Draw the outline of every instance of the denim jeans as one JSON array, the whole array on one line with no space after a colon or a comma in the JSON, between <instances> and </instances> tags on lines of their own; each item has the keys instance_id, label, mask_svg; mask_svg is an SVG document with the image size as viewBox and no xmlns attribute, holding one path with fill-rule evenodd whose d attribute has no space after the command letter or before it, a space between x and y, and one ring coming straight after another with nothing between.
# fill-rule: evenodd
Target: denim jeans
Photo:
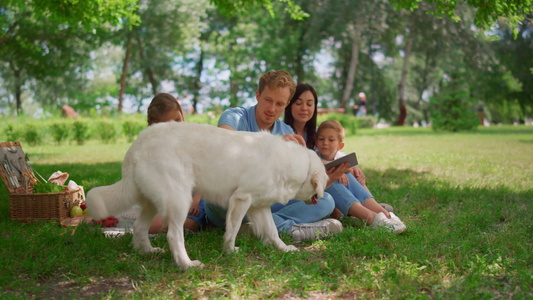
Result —
<instances>
[{"instance_id":1,"label":"denim jeans","mask_svg":"<svg viewBox=\"0 0 533 300\"><path fill-rule=\"evenodd\" d=\"M271 207L273 219L279 233L281 231L290 232L294 224L311 223L318 221L331 215L335 206L334 200L328 193L324 193L324 197L318 199L318 203L315 205L308 205L301 201L295 200L291 200L285 205L279 204L275 204ZM218 227L225 228L226 209L210 203L206 201L204 207L208 221ZM247 222L246 217L243 222Z\"/></svg>"},{"instance_id":2,"label":"denim jeans","mask_svg":"<svg viewBox=\"0 0 533 300\"><path fill-rule=\"evenodd\" d=\"M187 215L187 218L193 219L200 227L202 227L206 225L206 215L204 205L205 205L205 201L202 199L201 199L198 206L199 206L199 212L198 216L191 215Z\"/></svg>"},{"instance_id":3,"label":"denim jeans","mask_svg":"<svg viewBox=\"0 0 533 300\"><path fill-rule=\"evenodd\" d=\"M346 173L349 181L348 185L346 186L338 181L334 182L326 191L333 197L335 203L335 207L339 209L345 216L348 216L348 212L350 208L354 203L359 202L362 204L368 199L373 197L357 180L351 173Z\"/></svg>"}]
</instances>

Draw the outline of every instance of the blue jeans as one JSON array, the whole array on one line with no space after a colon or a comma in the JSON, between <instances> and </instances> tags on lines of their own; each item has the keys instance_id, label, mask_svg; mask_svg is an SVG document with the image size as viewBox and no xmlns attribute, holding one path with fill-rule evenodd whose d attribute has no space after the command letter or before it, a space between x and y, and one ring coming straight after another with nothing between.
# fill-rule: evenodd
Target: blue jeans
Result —
<instances>
[{"instance_id":1,"label":"blue jeans","mask_svg":"<svg viewBox=\"0 0 533 300\"><path fill-rule=\"evenodd\" d=\"M348 212L350 208L354 203L358 202L362 204L368 199L373 197L357 180L351 173L346 173L349 181L348 185L346 186L338 181L336 181L326 190L333 198L335 203L335 207L339 209L345 216L348 216Z\"/></svg>"},{"instance_id":2,"label":"blue jeans","mask_svg":"<svg viewBox=\"0 0 533 300\"><path fill-rule=\"evenodd\" d=\"M199 226L200 227L204 227L206 224L206 215L204 205L205 207L205 203L203 199L202 198L199 202L199 212L198 216L191 215L187 215L187 218L193 219Z\"/></svg>"},{"instance_id":3,"label":"blue jeans","mask_svg":"<svg viewBox=\"0 0 533 300\"><path fill-rule=\"evenodd\" d=\"M312 223L327 217L333 212L335 205L333 198L325 192L323 197L319 199L317 205L308 205L301 201L295 200L291 200L285 205L279 204L274 204L271 208L273 219L279 233L281 231L290 232L294 224ZM225 228L226 209L210 203L206 201L204 207L208 221L218 227ZM243 222L247 222L246 217Z\"/></svg>"}]
</instances>

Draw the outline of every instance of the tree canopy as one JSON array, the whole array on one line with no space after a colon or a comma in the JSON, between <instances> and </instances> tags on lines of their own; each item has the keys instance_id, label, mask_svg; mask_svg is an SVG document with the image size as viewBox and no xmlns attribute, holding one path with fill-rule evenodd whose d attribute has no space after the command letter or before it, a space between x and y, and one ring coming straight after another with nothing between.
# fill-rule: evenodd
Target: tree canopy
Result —
<instances>
[{"instance_id":1,"label":"tree canopy","mask_svg":"<svg viewBox=\"0 0 533 300\"><path fill-rule=\"evenodd\" d=\"M204 0L146 0L88 1L3 0L0 4L0 112L9 114L24 113L22 109L32 103L45 108L67 104L82 112L94 109L141 111L154 94L161 91L171 92L200 111L210 110L219 111L227 106L245 105L252 101L260 74L273 69L287 69L298 81L314 84L322 107L343 107L350 113L356 94L364 90L368 96L369 111L372 115L397 124L430 121L430 98L444 99L450 95L468 95L468 104L472 110L482 109L492 122L509 122L531 116L533 103L531 62L533 55L532 46L531 1L488 1L408 0L373 1L325 0L316 1L294 0ZM454 86L452 74L461 74L461 92L437 95Z\"/></svg>"}]
</instances>

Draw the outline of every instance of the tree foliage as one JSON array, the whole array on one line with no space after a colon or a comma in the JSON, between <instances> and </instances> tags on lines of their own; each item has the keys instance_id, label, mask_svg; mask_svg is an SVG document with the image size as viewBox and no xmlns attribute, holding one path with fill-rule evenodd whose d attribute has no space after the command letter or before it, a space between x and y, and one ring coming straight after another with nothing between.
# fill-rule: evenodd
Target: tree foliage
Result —
<instances>
[{"instance_id":1,"label":"tree foliage","mask_svg":"<svg viewBox=\"0 0 533 300\"><path fill-rule=\"evenodd\" d=\"M211 109L218 112L228 106L253 104L258 79L265 71L285 68L299 82L310 83L316 87L322 107L345 107L349 114L356 94L362 91L367 93L369 112L389 122L397 121L403 110L405 124L424 121L430 122L439 116L430 114L430 100L467 99L473 109L482 108L491 122L520 121L533 115L531 62L533 58L529 1L491 1L484 4L475 1L419 0L364 1L332 0L309 1L301 0L203 0L119 0L115 1L63 0L5 0L0 3L0 112L5 113L22 112L23 103L29 113L38 106L51 111L66 103L81 112L98 111L141 111L154 94L161 91L169 92L199 110ZM451 93L449 79L455 71L451 66L460 66L468 76L463 76L465 89ZM523 22L515 23L519 16Z\"/></svg>"},{"instance_id":2,"label":"tree foliage","mask_svg":"<svg viewBox=\"0 0 533 300\"><path fill-rule=\"evenodd\" d=\"M500 20L506 20L513 29L514 34L517 35L516 25L522 22L527 15L533 13L533 1L529 0L490 0L486 1L478 0L454 1L446 0L425 0L424 2L420 0L390 0L391 3L396 4L398 8L406 8L412 11L416 9L420 8L421 3L426 3L435 4L434 8L430 11L433 15L440 16L446 16L451 19L461 20L461 17L457 15L457 8L462 6L465 3L476 9L474 23L479 28L488 29L496 22Z\"/></svg>"}]
</instances>

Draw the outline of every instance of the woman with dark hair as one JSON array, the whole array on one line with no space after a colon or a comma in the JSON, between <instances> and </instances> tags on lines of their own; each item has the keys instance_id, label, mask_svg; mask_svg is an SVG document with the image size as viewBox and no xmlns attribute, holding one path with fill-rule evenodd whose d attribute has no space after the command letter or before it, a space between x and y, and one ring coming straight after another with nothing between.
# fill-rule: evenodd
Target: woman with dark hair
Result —
<instances>
[{"instance_id":1,"label":"woman with dark hair","mask_svg":"<svg viewBox=\"0 0 533 300\"><path fill-rule=\"evenodd\" d=\"M302 136L306 142L307 147L310 149L314 149L317 123L317 112L318 100L316 90L309 84L302 83L297 85L296 90L289 104L285 109L284 118L284 122L289 125L294 129L295 133Z\"/></svg>"}]
</instances>

